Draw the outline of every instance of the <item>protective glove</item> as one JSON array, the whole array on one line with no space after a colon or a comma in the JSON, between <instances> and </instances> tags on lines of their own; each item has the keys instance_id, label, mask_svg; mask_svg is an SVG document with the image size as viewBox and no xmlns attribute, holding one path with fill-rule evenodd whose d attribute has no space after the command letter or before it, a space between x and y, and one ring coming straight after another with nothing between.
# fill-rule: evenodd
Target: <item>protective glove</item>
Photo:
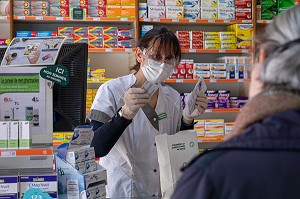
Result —
<instances>
[{"instance_id":1,"label":"protective glove","mask_svg":"<svg viewBox=\"0 0 300 199\"><path fill-rule=\"evenodd\" d=\"M121 109L123 117L129 120L133 119L137 113L139 109L149 102L149 95L144 89L140 88L130 88L125 92L124 99L125 104Z\"/></svg>"},{"instance_id":2,"label":"protective glove","mask_svg":"<svg viewBox=\"0 0 300 199\"><path fill-rule=\"evenodd\" d=\"M185 124L191 124L194 119L204 113L207 108L208 104L208 101L206 95L204 93L200 92L197 96L195 102L194 110L189 114L188 108L186 106L185 109L183 111L183 120ZM189 99L188 97L188 102L186 103L190 103L189 100L193 100L191 96Z\"/></svg>"}]
</instances>

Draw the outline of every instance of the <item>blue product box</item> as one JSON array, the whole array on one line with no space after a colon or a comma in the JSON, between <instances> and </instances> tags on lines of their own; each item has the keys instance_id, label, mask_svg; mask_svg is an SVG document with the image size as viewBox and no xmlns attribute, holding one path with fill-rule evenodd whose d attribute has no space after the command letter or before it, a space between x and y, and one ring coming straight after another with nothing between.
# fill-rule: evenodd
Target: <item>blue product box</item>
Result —
<instances>
[{"instance_id":1,"label":"blue product box","mask_svg":"<svg viewBox=\"0 0 300 199\"><path fill-rule=\"evenodd\" d=\"M153 25L142 25L141 32L141 33L142 38L149 30L153 29Z\"/></svg>"},{"instance_id":2,"label":"blue product box","mask_svg":"<svg viewBox=\"0 0 300 199\"><path fill-rule=\"evenodd\" d=\"M45 37L58 36L57 33L57 31L36 31L36 37Z\"/></svg>"},{"instance_id":3,"label":"blue product box","mask_svg":"<svg viewBox=\"0 0 300 199\"><path fill-rule=\"evenodd\" d=\"M18 194L19 196L18 189L18 176L0 176L0 198L7 199L18 199Z\"/></svg>"},{"instance_id":4,"label":"blue product box","mask_svg":"<svg viewBox=\"0 0 300 199\"><path fill-rule=\"evenodd\" d=\"M36 37L36 32L34 31L17 31L16 33L16 37L20 38L35 37Z\"/></svg>"}]
</instances>

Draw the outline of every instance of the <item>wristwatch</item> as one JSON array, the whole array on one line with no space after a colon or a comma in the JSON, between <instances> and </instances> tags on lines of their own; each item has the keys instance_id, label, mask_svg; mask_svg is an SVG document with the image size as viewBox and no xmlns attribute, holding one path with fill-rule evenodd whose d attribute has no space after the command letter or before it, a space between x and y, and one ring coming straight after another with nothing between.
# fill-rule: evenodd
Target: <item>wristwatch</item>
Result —
<instances>
[{"instance_id":1,"label":"wristwatch","mask_svg":"<svg viewBox=\"0 0 300 199\"><path fill-rule=\"evenodd\" d=\"M131 118L131 120L124 117L122 110L122 109L121 107L117 113L119 117L128 122L131 122L132 120Z\"/></svg>"}]
</instances>

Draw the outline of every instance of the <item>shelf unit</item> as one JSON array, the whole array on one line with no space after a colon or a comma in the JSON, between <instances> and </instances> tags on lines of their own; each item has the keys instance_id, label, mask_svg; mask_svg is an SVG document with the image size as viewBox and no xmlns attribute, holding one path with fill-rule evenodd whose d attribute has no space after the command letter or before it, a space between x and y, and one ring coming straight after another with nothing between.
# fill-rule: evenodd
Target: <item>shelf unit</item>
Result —
<instances>
[{"instance_id":1,"label":"shelf unit","mask_svg":"<svg viewBox=\"0 0 300 199\"><path fill-rule=\"evenodd\" d=\"M209 25L218 24L225 24L242 23L253 23L253 20L218 20L200 19L172 19L164 18L160 19L148 18L140 18L139 21L141 22L162 23L190 23L205 24Z\"/></svg>"}]
</instances>

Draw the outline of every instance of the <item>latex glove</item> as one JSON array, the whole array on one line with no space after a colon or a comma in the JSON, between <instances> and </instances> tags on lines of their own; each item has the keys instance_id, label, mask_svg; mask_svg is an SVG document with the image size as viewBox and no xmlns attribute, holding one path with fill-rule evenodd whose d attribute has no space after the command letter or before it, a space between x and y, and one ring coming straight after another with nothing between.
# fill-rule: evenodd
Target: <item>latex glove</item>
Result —
<instances>
[{"instance_id":1,"label":"latex glove","mask_svg":"<svg viewBox=\"0 0 300 199\"><path fill-rule=\"evenodd\" d=\"M147 103L149 102L149 95L144 89L140 88L130 88L125 92L124 99L125 104L121 109L123 116L124 117L129 120L133 119L141 107L142 107Z\"/></svg>"},{"instance_id":2,"label":"latex glove","mask_svg":"<svg viewBox=\"0 0 300 199\"><path fill-rule=\"evenodd\" d=\"M188 114L188 110L185 108L183 111L183 119L184 123L189 124L191 124L194 119L204 113L207 108L208 104L207 96L203 93L202 92L197 95L197 97L195 103L194 112L193 110L191 114Z\"/></svg>"}]
</instances>

